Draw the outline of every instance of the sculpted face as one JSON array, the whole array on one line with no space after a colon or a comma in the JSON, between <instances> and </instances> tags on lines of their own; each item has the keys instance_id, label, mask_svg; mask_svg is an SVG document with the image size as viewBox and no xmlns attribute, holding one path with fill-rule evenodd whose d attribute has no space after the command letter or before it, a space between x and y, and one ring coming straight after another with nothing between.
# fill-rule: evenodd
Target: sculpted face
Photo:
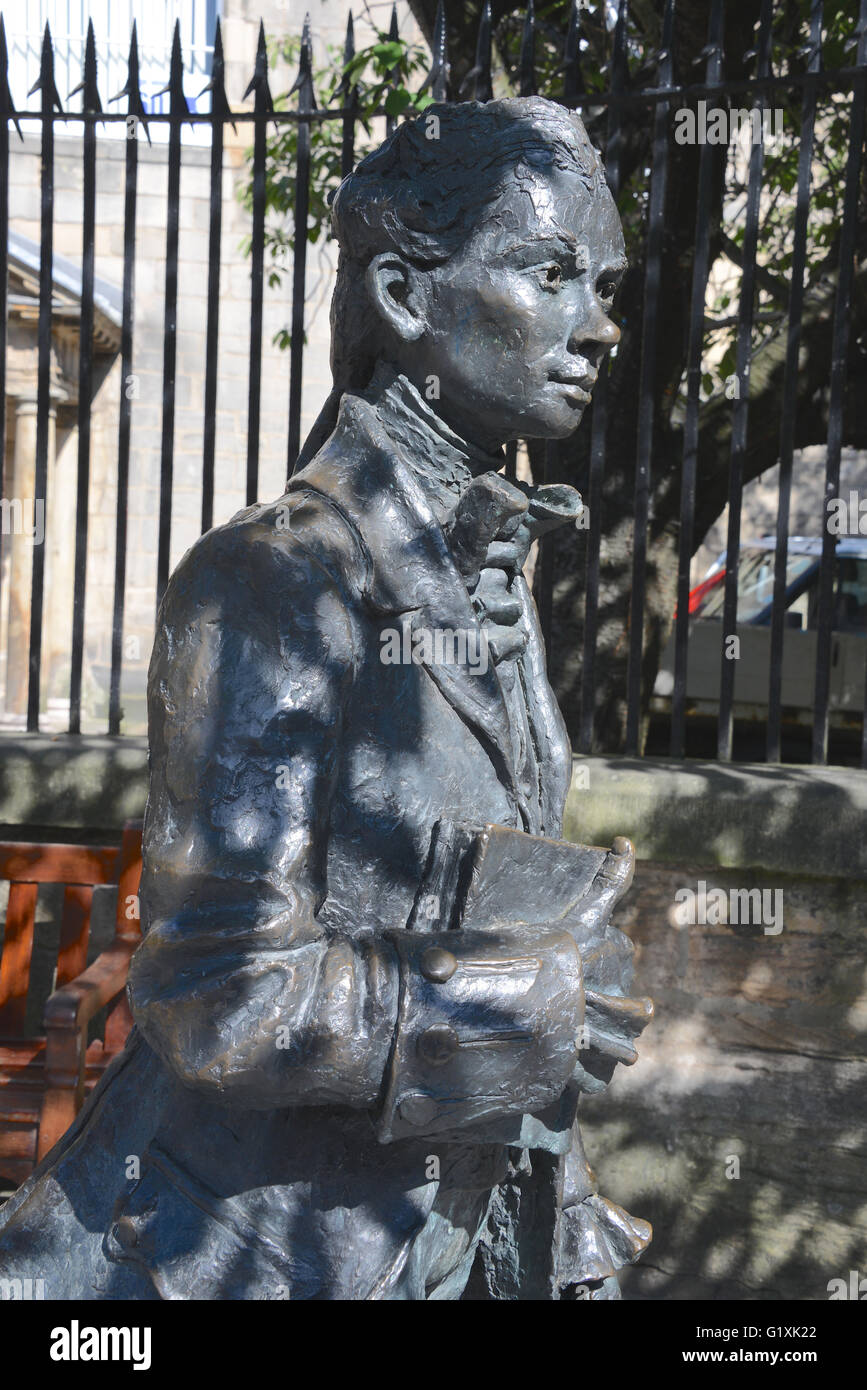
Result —
<instances>
[{"instance_id":1,"label":"sculpted face","mask_svg":"<svg viewBox=\"0 0 867 1390\"><path fill-rule=\"evenodd\" d=\"M546 173L521 169L465 245L444 264L421 272L408 267L402 280L392 257L382 257L380 284L399 313L392 321L403 340L398 365L430 399L429 378L438 378L440 399L430 402L459 434L488 448L517 437L564 438L575 430L585 409L603 357L618 341L621 333L608 315L626 264L623 237L615 204L607 188L591 195L577 173L560 169Z\"/></svg>"}]
</instances>

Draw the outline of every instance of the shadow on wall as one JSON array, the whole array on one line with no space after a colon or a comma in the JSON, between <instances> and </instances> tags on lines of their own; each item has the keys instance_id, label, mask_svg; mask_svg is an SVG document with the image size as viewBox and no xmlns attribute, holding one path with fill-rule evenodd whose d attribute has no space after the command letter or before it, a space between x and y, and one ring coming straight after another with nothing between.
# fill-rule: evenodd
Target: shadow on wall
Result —
<instances>
[{"instance_id":1,"label":"shadow on wall","mask_svg":"<svg viewBox=\"0 0 867 1390\"><path fill-rule=\"evenodd\" d=\"M585 1102L582 1112L587 1151L607 1196L654 1223L654 1241L639 1266L623 1273L625 1299L826 1300L831 1279L867 1278L867 1105L867 973L863 945L867 884L863 881L641 862L617 921L636 942L636 993L654 996L657 1015L639 1045L639 1063L615 1077L608 1098ZM722 889L729 904L722 921L683 923L689 902L674 895L687 887L698 897L703 881L708 905L712 889ZM746 915L731 889L770 889L764 903L782 907L780 922L731 920Z\"/></svg>"}]
</instances>

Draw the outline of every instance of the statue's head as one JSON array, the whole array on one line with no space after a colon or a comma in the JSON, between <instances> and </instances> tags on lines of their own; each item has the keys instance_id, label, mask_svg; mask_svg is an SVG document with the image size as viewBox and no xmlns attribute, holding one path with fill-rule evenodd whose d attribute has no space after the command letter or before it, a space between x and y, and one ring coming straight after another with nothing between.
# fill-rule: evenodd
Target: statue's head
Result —
<instances>
[{"instance_id":1,"label":"statue's head","mask_svg":"<svg viewBox=\"0 0 867 1390\"><path fill-rule=\"evenodd\" d=\"M599 158L578 115L540 97L434 106L413 121L404 123L341 184L333 204L333 226L341 250L332 313L332 364L336 389L364 389L379 358L391 361L412 380L449 424L467 438L489 445L520 437L557 438L568 436L578 425L603 357L621 336L608 314L626 263L620 220Z\"/></svg>"}]
</instances>

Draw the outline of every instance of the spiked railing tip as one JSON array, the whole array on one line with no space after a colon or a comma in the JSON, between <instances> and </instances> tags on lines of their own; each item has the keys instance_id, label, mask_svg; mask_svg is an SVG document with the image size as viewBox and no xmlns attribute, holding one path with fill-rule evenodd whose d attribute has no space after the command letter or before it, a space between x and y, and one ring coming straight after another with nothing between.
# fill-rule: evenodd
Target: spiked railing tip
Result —
<instances>
[{"instance_id":1,"label":"spiked railing tip","mask_svg":"<svg viewBox=\"0 0 867 1390\"><path fill-rule=\"evenodd\" d=\"M347 18L346 33L343 54L343 70L340 80L334 88L329 98L329 103L340 96L347 105L358 100L357 86L354 85L350 88L345 69L355 56L354 22L351 10Z\"/></svg>"},{"instance_id":2,"label":"spiked railing tip","mask_svg":"<svg viewBox=\"0 0 867 1390\"><path fill-rule=\"evenodd\" d=\"M173 36L170 63L170 77L167 85L154 94L158 96L166 93L170 94L170 115L177 117L185 114L190 115L189 106L183 88L183 62L181 49L180 28L180 22L176 19Z\"/></svg>"},{"instance_id":3,"label":"spiked railing tip","mask_svg":"<svg viewBox=\"0 0 867 1390\"><path fill-rule=\"evenodd\" d=\"M312 44L309 11L305 16L302 28L302 35L298 74L288 95L292 95L297 91L299 95L298 107L300 111L308 113L317 110L312 70Z\"/></svg>"},{"instance_id":4,"label":"spiked railing tip","mask_svg":"<svg viewBox=\"0 0 867 1390\"><path fill-rule=\"evenodd\" d=\"M447 35L445 14L443 0L438 0L432 45L432 65L419 91L424 92L429 86L436 101L446 101L450 66L447 55Z\"/></svg>"},{"instance_id":5,"label":"spiked railing tip","mask_svg":"<svg viewBox=\"0 0 867 1390\"><path fill-rule=\"evenodd\" d=\"M149 145L152 144L140 89L139 76L139 63L136 20L133 20L127 64L127 83L117 94L109 98L109 104L121 100L125 95L128 99L128 115L136 117L142 124Z\"/></svg>"},{"instance_id":6,"label":"spiked railing tip","mask_svg":"<svg viewBox=\"0 0 867 1390\"><path fill-rule=\"evenodd\" d=\"M85 55L82 81L69 93L69 100L80 91L84 93L82 105L83 112L101 113L103 109L97 87L97 64L95 38L92 19L89 19L85 48Z\"/></svg>"},{"instance_id":7,"label":"spiked railing tip","mask_svg":"<svg viewBox=\"0 0 867 1390\"><path fill-rule=\"evenodd\" d=\"M673 44L675 0L667 0L664 12L661 44L656 56L658 79L663 86L670 85L673 73Z\"/></svg>"},{"instance_id":8,"label":"spiked railing tip","mask_svg":"<svg viewBox=\"0 0 867 1390\"><path fill-rule=\"evenodd\" d=\"M252 93L255 99L256 110L273 110L273 104L268 79L267 43L264 26L264 22L260 20L254 73L244 93L244 100Z\"/></svg>"},{"instance_id":9,"label":"spiked railing tip","mask_svg":"<svg viewBox=\"0 0 867 1390\"><path fill-rule=\"evenodd\" d=\"M216 20L212 64L212 77L199 94L199 98L210 92L212 93L212 115L218 114L224 118L230 118L232 114L225 92L225 64L219 15ZM233 120L232 127L237 135L237 126Z\"/></svg>"},{"instance_id":10,"label":"spiked railing tip","mask_svg":"<svg viewBox=\"0 0 867 1390\"><path fill-rule=\"evenodd\" d=\"M8 52L4 18L0 12L0 117L7 119L11 118L19 135L19 139L23 141L23 135L20 125L19 118L14 105L8 80Z\"/></svg>"},{"instance_id":11,"label":"spiked railing tip","mask_svg":"<svg viewBox=\"0 0 867 1390\"><path fill-rule=\"evenodd\" d=\"M486 0L480 16L476 46L474 66L467 74L460 88L461 96L474 83L473 99L479 102L486 102L492 99L491 60L491 11L490 0Z\"/></svg>"},{"instance_id":12,"label":"spiked railing tip","mask_svg":"<svg viewBox=\"0 0 867 1390\"><path fill-rule=\"evenodd\" d=\"M529 0L526 8L519 61L519 88L521 96L532 96L535 91L535 23L534 0Z\"/></svg>"},{"instance_id":13,"label":"spiked railing tip","mask_svg":"<svg viewBox=\"0 0 867 1390\"><path fill-rule=\"evenodd\" d=\"M39 91L47 94L49 107L56 106L59 112L63 115L63 109L54 80L54 55L49 23L46 22L43 36L40 66L40 76L28 92L28 97Z\"/></svg>"},{"instance_id":14,"label":"spiked railing tip","mask_svg":"<svg viewBox=\"0 0 867 1390\"><path fill-rule=\"evenodd\" d=\"M585 89L581 67L581 0L573 0L564 51L564 60L560 70L564 75L563 99L566 106L575 106Z\"/></svg>"}]
</instances>

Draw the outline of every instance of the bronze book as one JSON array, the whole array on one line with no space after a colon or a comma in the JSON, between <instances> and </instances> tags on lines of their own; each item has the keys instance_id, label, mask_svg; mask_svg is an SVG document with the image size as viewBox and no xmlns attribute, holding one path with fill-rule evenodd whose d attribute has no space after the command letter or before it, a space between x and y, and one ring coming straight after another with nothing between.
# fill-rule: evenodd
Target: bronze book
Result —
<instances>
[{"instance_id":1,"label":"bronze book","mask_svg":"<svg viewBox=\"0 0 867 1390\"><path fill-rule=\"evenodd\" d=\"M417 931L551 923L572 916L606 859L606 850L533 835L496 824L473 828L442 820L435 826L425 870L406 926Z\"/></svg>"}]
</instances>

